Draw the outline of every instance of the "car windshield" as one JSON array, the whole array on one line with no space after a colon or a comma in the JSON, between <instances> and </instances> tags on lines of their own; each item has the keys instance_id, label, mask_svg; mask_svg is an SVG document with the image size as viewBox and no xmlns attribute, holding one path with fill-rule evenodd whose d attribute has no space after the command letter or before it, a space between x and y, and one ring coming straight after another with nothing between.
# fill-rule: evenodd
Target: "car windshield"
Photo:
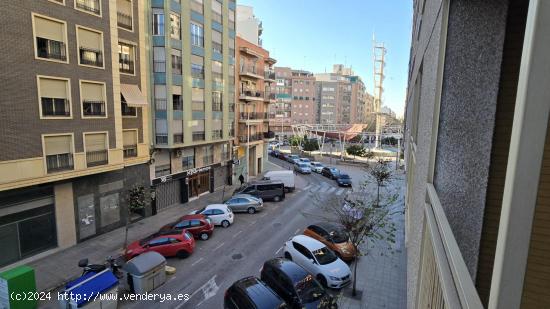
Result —
<instances>
[{"instance_id":1,"label":"car windshield","mask_svg":"<svg viewBox=\"0 0 550 309\"><path fill-rule=\"evenodd\" d=\"M333 243L344 243L348 241L348 237L343 231L335 230L329 233L330 238Z\"/></svg>"},{"instance_id":2,"label":"car windshield","mask_svg":"<svg viewBox=\"0 0 550 309\"><path fill-rule=\"evenodd\" d=\"M350 179L349 175L345 174L342 174L338 177L341 179Z\"/></svg>"},{"instance_id":3,"label":"car windshield","mask_svg":"<svg viewBox=\"0 0 550 309\"><path fill-rule=\"evenodd\" d=\"M206 208L202 208L198 210L195 212L195 213L199 214L205 211Z\"/></svg>"},{"instance_id":4,"label":"car windshield","mask_svg":"<svg viewBox=\"0 0 550 309\"><path fill-rule=\"evenodd\" d=\"M312 252L316 259L320 265L324 265L329 264L333 262L337 259L337 256L330 250L326 247L324 247L319 249Z\"/></svg>"},{"instance_id":5,"label":"car windshield","mask_svg":"<svg viewBox=\"0 0 550 309\"><path fill-rule=\"evenodd\" d=\"M295 284L295 288L298 295L301 300L305 303L309 303L317 300L321 298L325 295L325 291L313 277L312 275L307 275L305 278L299 281Z\"/></svg>"},{"instance_id":6,"label":"car windshield","mask_svg":"<svg viewBox=\"0 0 550 309\"><path fill-rule=\"evenodd\" d=\"M318 163L312 163L312 165L318 167L322 167L322 164Z\"/></svg>"},{"instance_id":7,"label":"car windshield","mask_svg":"<svg viewBox=\"0 0 550 309\"><path fill-rule=\"evenodd\" d=\"M307 164L303 163L298 164L299 166L299 167L303 168L308 167Z\"/></svg>"}]
</instances>

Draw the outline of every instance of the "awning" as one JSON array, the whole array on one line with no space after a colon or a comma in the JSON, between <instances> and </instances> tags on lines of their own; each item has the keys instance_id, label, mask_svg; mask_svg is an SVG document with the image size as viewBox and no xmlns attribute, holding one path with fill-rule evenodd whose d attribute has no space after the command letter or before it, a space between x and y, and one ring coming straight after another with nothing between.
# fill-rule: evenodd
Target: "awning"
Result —
<instances>
[{"instance_id":1,"label":"awning","mask_svg":"<svg viewBox=\"0 0 550 309\"><path fill-rule=\"evenodd\" d=\"M136 107L140 107L147 106L147 100L143 95L137 85L127 84L121 84L120 87L122 96L123 96L125 101L127 105Z\"/></svg>"}]
</instances>

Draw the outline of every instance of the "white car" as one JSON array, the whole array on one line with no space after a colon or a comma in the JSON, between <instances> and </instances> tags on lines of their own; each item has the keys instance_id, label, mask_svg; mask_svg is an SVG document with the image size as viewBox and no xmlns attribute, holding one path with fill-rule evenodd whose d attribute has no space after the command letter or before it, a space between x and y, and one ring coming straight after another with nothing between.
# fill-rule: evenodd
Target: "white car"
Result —
<instances>
[{"instance_id":1,"label":"white car","mask_svg":"<svg viewBox=\"0 0 550 309\"><path fill-rule=\"evenodd\" d=\"M311 162L310 161L310 166L312 171L317 173L321 173L322 169L323 169L324 165L319 162L315 161Z\"/></svg>"},{"instance_id":2,"label":"white car","mask_svg":"<svg viewBox=\"0 0 550 309\"><path fill-rule=\"evenodd\" d=\"M310 165L310 161L311 162L309 158L300 158L299 161L299 163L307 163L305 164Z\"/></svg>"},{"instance_id":3,"label":"white car","mask_svg":"<svg viewBox=\"0 0 550 309\"><path fill-rule=\"evenodd\" d=\"M211 204L204 208L192 212L189 214L202 214L206 216L212 220L213 224L220 225L225 228L229 227L234 221L234 215L230 208L225 204Z\"/></svg>"},{"instance_id":4,"label":"white car","mask_svg":"<svg viewBox=\"0 0 550 309\"><path fill-rule=\"evenodd\" d=\"M291 260L302 267L315 276L320 283L329 288L342 288L351 282L351 271L348 265L336 256L334 252L319 241L304 235L296 235L284 244L284 257Z\"/></svg>"}]
</instances>

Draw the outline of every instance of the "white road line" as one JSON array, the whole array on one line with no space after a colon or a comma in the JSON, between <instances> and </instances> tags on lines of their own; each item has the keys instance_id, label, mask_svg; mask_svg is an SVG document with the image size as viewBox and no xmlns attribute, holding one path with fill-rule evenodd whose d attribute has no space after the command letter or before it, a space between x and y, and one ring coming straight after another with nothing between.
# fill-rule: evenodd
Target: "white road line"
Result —
<instances>
[{"instance_id":1,"label":"white road line","mask_svg":"<svg viewBox=\"0 0 550 309\"><path fill-rule=\"evenodd\" d=\"M239 231L232 236L232 238L233 238L237 237L241 232L242 234L242 230Z\"/></svg>"},{"instance_id":2,"label":"white road line","mask_svg":"<svg viewBox=\"0 0 550 309\"><path fill-rule=\"evenodd\" d=\"M310 187L309 191L312 192L314 192L318 190L319 188L319 186L315 185L311 187Z\"/></svg>"},{"instance_id":3,"label":"white road line","mask_svg":"<svg viewBox=\"0 0 550 309\"><path fill-rule=\"evenodd\" d=\"M301 230L299 229L297 229L294 234L297 235L295 234L299 234L297 233Z\"/></svg>"},{"instance_id":4,"label":"white road line","mask_svg":"<svg viewBox=\"0 0 550 309\"><path fill-rule=\"evenodd\" d=\"M275 253L276 254L278 254L283 248L284 247L280 247Z\"/></svg>"},{"instance_id":5,"label":"white road line","mask_svg":"<svg viewBox=\"0 0 550 309\"><path fill-rule=\"evenodd\" d=\"M335 194L339 196L340 195L346 190L344 188L340 188Z\"/></svg>"},{"instance_id":6,"label":"white road line","mask_svg":"<svg viewBox=\"0 0 550 309\"><path fill-rule=\"evenodd\" d=\"M188 301L195 295L199 292L204 290L207 287L211 286L213 281L214 286L216 286L215 281L215 279L217 275L214 275L213 277L196 290L189 296L189 300ZM175 309L179 309L183 307L187 302L183 302L176 306ZM202 304L202 301L201 302Z\"/></svg>"},{"instance_id":7,"label":"white road line","mask_svg":"<svg viewBox=\"0 0 550 309\"><path fill-rule=\"evenodd\" d=\"M198 263L204 259L202 257L200 258L196 261L191 264L191 266L193 266L197 264Z\"/></svg>"},{"instance_id":8,"label":"white road line","mask_svg":"<svg viewBox=\"0 0 550 309\"><path fill-rule=\"evenodd\" d=\"M218 245L218 246L214 248L214 251L220 248L224 245L224 242L222 242L222 243Z\"/></svg>"},{"instance_id":9,"label":"white road line","mask_svg":"<svg viewBox=\"0 0 550 309\"><path fill-rule=\"evenodd\" d=\"M331 188L328 186L323 186L319 191L320 193L324 193L329 189Z\"/></svg>"},{"instance_id":10,"label":"white road line","mask_svg":"<svg viewBox=\"0 0 550 309\"><path fill-rule=\"evenodd\" d=\"M307 190L311 187L313 186L310 184L306 186L303 190Z\"/></svg>"}]
</instances>

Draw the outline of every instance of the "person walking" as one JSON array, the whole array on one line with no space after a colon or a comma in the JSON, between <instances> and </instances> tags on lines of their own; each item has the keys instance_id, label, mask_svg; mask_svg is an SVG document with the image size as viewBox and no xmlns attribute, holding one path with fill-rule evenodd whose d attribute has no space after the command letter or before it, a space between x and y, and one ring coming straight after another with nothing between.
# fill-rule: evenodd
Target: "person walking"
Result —
<instances>
[{"instance_id":1,"label":"person walking","mask_svg":"<svg viewBox=\"0 0 550 309\"><path fill-rule=\"evenodd\" d=\"M239 179L241 186L242 187L244 183L244 176L241 174L238 179Z\"/></svg>"}]
</instances>

